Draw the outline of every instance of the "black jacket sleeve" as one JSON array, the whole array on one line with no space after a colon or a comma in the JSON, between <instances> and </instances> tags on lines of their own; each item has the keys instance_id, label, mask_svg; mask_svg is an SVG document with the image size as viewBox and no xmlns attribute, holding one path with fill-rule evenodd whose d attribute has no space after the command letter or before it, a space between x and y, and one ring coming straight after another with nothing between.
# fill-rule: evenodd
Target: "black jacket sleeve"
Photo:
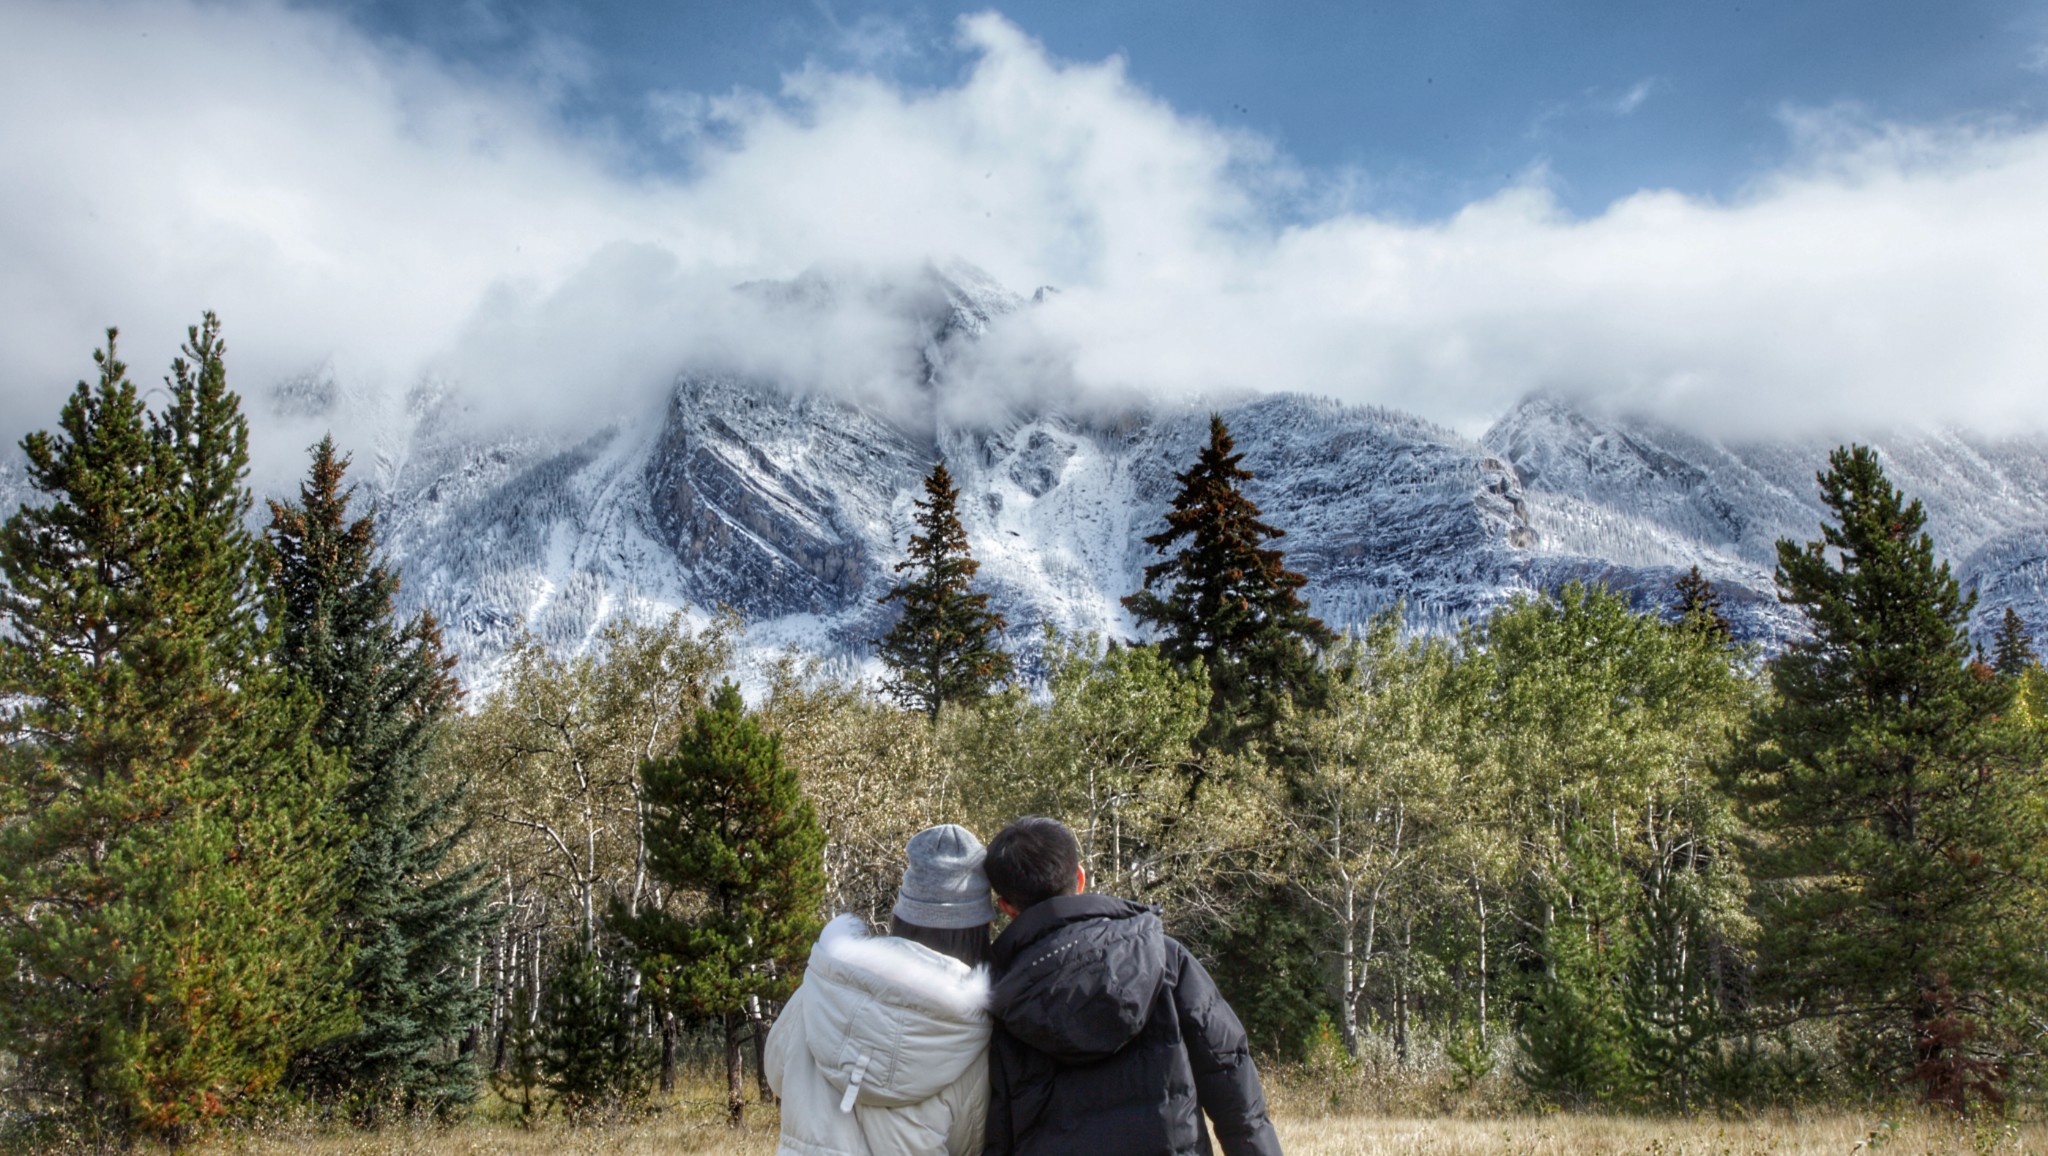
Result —
<instances>
[{"instance_id":1,"label":"black jacket sleeve","mask_svg":"<svg viewBox=\"0 0 2048 1156\"><path fill-rule=\"evenodd\" d=\"M1281 1146L1266 1109L1262 1088L1243 1027L1199 961L1175 942L1180 964L1175 1000L1184 1042L1195 1079L1199 1105L1210 1120L1225 1156L1281 1156ZM992 1088L991 1123L995 1118Z\"/></svg>"}]
</instances>

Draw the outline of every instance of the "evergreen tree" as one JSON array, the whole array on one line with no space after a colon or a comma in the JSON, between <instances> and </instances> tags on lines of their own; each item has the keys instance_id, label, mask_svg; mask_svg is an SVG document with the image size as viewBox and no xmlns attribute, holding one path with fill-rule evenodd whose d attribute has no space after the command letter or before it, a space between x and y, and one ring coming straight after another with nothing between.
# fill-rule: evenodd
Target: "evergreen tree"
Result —
<instances>
[{"instance_id":1,"label":"evergreen tree","mask_svg":"<svg viewBox=\"0 0 2048 1156\"><path fill-rule=\"evenodd\" d=\"M1765 839L1757 863L1769 900L1762 913L1769 977L1797 1011L1843 1022L1856 1054L1886 1083L1914 1077L1933 1093L1942 1073L1966 1072L2001 1045L1987 1028L2017 1002L2038 1005L2044 989L2039 928L2044 879L2036 851L2048 839L2037 769L2029 767L1999 719L2013 698L2010 682L1974 671L1966 623L1972 605L1923 531L1924 512L1892 487L1870 448L1837 449L1818 483L1832 519L1817 542L1779 542L1779 594L1811 623L1812 638L1792 644L1771 668L1776 702L1758 714L1756 747L1736 768L1735 783ZM1933 1030L1962 1021L1968 1031Z\"/></svg>"},{"instance_id":2,"label":"evergreen tree","mask_svg":"<svg viewBox=\"0 0 2048 1156\"><path fill-rule=\"evenodd\" d=\"M546 1047L531 987L524 983L516 983L504 1011L499 1063L490 1072L490 1084L499 1098L518 1109L520 1125L531 1128L537 1122L543 1105L538 1093L548 1079L543 1069Z\"/></svg>"},{"instance_id":3,"label":"evergreen tree","mask_svg":"<svg viewBox=\"0 0 2048 1156\"><path fill-rule=\"evenodd\" d=\"M353 1097L370 1120L386 1106L441 1111L474 1098L477 1078L470 1056L456 1053L456 1038L485 1014L490 993L465 977L481 942L495 923L478 863L448 871L445 864L466 831L456 814L467 785L432 782L432 746L460 694L430 614L399 624L392 603L399 581L378 559L374 518L349 518L353 489L343 485L348 463L328 437L319 443L296 503L270 502L271 581L278 595L279 660L318 697L317 741L348 760L349 776L342 800L358 831L344 866L348 890L337 919L343 940L356 950L348 986L361 1021L359 1030L302 1058L303 1075L316 1088Z\"/></svg>"},{"instance_id":4,"label":"evergreen tree","mask_svg":"<svg viewBox=\"0 0 2048 1156\"><path fill-rule=\"evenodd\" d=\"M1542 967L1532 977L1518 1035L1517 1075L1540 1102L1582 1108L1622 1100L1634 1091L1625 985L1632 966L1634 887L1611 852L1585 830L1575 827L1569 836L1563 875L1546 889L1545 909L1549 916L1540 928L1535 950Z\"/></svg>"},{"instance_id":5,"label":"evergreen tree","mask_svg":"<svg viewBox=\"0 0 2048 1156\"><path fill-rule=\"evenodd\" d=\"M2000 676L2017 677L2040 663L2033 648L2034 638L2019 616L2010 606L2003 611L1999 630L1995 638L1991 666Z\"/></svg>"},{"instance_id":6,"label":"evergreen tree","mask_svg":"<svg viewBox=\"0 0 2048 1156\"><path fill-rule=\"evenodd\" d=\"M1678 869L1679 864L1661 863L1643 879L1632 939L1635 945L1625 994L1633 1070L1644 1092L1688 1114L1707 1080L1724 1025L1723 1009L1716 993L1715 952L1719 948L1701 871Z\"/></svg>"},{"instance_id":7,"label":"evergreen tree","mask_svg":"<svg viewBox=\"0 0 2048 1156\"><path fill-rule=\"evenodd\" d=\"M1203 664L1211 681L1210 721L1201 738L1204 748L1238 749L1254 735L1269 733L1290 700L1321 701L1329 681L1318 665L1315 650L1336 640L1333 632L1309 612L1299 594L1307 578L1285 569L1282 551L1266 546L1285 532L1260 520L1260 510L1239 488L1251 478L1220 415L1211 415L1210 439L1191 468L1175 477L1181 487L1166 516L1168 528L1144 540L1163 555L1185 539L1177 552L1144 570L1143 589L1122 599L1137 621L1158 630L1158 648L1180 668Z\"/></svg>"},{"instance_id":8,"label":"evergreen tree","mask_svg":"<svg viewBox=\"0 0 2048 1156\"><path fill-rule=\"evenodd\" d=\"M690 904L681 912L649 907L634 915L615 904L611 923L636 950L648 994L667 1005L720 1019L724 1030L729 1120L737 1128L744 1120L741 1050L751 1007L788 997L820 927L826 886L821 864L825 839L796 774L782 759L780 741L748 714L735 685L724 683L672 755L642 764L649 875Z\"/></svg>"},{"instance_id":9,"label":"evergreen tree","mask_svg":"<svg viewBox=\"0 0 2048 1156\"><path fill-rule=\"evenodd\" d=\"M61 412L58 431L25 438L29 479L42 497L0 526L0 733L0 978L0 1047L30 1066L47 1102L99 1135L153 1134L172 1139L259 1098L278 1081L290 1056L349 1027L340 981L349 959L329 938L347 822L336 804L342 766L313 743L314 703L269 661L277 639L266 623L261 554L246 527L247 427L227 383L217 322L210 313L174 363L164 412L148 413L108 340L96 386L81 383Z\"/></svg>"},{"instance_id":10,"label":"evergreen tree","mask_svg":"<svg viewBox=\"0 0 2048 1156\"><path fill-rule=\"evenodd\" d=\"M1722 599L1717 589L1700 572L1695 564L1675 581L1674 586L1680 598L1679 614L1681 623L1691 628L1710 634L1723 641L1732 641L1732 630L1723 612Z\"/></svg>"},{"instance_id":11,"label":"evergreen tree","mask_svg":"<svg viewBox=\"0 0 2048 1156\"><path fill-rule=\"evenodd\" d=\"M1333 1003L1329 995L1328 937L1315 912L1296 887L1283 883L1251 883L1217 895L1233 902L1232 909L1176 932L1201 959L1245 1028L1253 1048L1263 1055L1296 1062L1308 1053L1322 1029L1331 1026Z\"/></svg>"},{"instance_id":12,"label":"evergreen tree","mask_svg":"<svg viewBox=\"0 0 2048 1156\"><path fill-rule=\"evenodd\" d=\"M988 610L989 595L972 591L972 580L980 564L972 558L957 511L958 492L942 460L925 480L926 498L915 503L919 530L910 537L909 556L895 567L897 572L912 571L912 576L893 587L880 601L901 601L902 612L893 629L879 642L880 656L891 672L884 688L904 706L921 710L935 718L944 704L978 701L1011 676L1012 658L998 648L997 637L1007 623L1001 614Z\"/></svg>"},{"instance_id":13,"label":"evergreen tree","mask_svg":"<svg viewBox=\"0 0 2048 1156\"><path fill-rule=\"evenodd\" d=\"M633 1107L646 1093L645 1071L638 1046L628 983L578 939L562 946L542 999L538 1028L538 1067L541 1080L570 1119L576 1122L598 1111Z\"/></svg>"}]
</instances>

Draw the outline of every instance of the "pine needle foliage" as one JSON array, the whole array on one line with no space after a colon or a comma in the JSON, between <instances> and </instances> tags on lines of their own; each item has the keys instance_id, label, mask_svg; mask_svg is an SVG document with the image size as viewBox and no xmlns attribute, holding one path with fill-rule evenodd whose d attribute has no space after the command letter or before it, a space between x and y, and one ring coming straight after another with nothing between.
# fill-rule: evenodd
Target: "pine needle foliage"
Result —
<instances>
[{"instance_id":1,"label":"pine needle foliage","mask_svg":"<svg viewBox=\"0 0 2048 1156\"><path fill-rule=\"evenodd\" d=\"M1632 1067L1642 1098L1689 1113L1711 1085L1719 1064L1721 1039L1732 1021L1720 998L1716 956L1726 942L1715 923L1710 878L1696 867L1680 870L1680 864L1659 862L1640 879L1640 895L1635 913L1632 965L1625 992Z\"/></svg>"},{"instance_id":2,"label":"pine needle foliage","mask_svg":"<svg viewBox=\"0 0 2048 1156\"><path fill-rule=\"evenodd\" d=\"M1613 855L1586 828L1574 826L1568 838L1563 871L1547 886L1545 909L1551 914L1532 945L1542 967L1531 979L1518 1033L1517 1075L1538 1103L1584 1109L1634 1095L1629 1007L1626 999L1635 939L1629 924L1639 895Z\"/></svg>"},{"instance_id":3,"label":"pine needle foliage","mask_svg":"<svg viewBox=\"0 0 2048 1156\"><path fill-rule=\"evenodd\" d=\"M1989 1030L2046 989L2038 945L2045 882L2038 850L2048 839L2038 767L1999 718L2012 703L2013 687L1975 664L1966 626L1972 605L1924 532L1925 512L1891 485L1872 449L1856 445L1833 451L1818 484L1832 518L1815 542L1779 542L1779 596L1806 616L1813 637L1792 644L1771 668L1776 701L1758 713L1755 749L1737 762L1734 786L1764 838L1756 867L1767 897L1762 913L1770 981L1795 1012L1844 1024L1852 1055L1867 1057L1871 1077L1887 1085L1952 1068L1966 1070L2016 1043ZM1933 1032L1938 1020L1970 1024L1967 1031Z\"/></svg>"},{"instance_id":4,"label":"pine needle foliage","mask_svg":"<svg viewBox=\"0 0 2048 1156\"><path fill-rule=\"evenodd\" d=\"M561 945L540 1006L537 1065L542 1084L552 1093L552 1102L573 1122L583 1122L598 1114L638 1108L647 1095L646 1067L639 1048L627 979L577 939Z\"/></svg>"},{"instance_id":5,"label":"pine needle foliage","mask_svg":"<svg viewBox=\"0 0 2048 1156\"><path fill-rule=\"evenodd\" d=\"M2003 612L1999 629L1995 637L1991 663L1993 670L2003 677L2017 677L2040 664L2034 646L2034 637L2016 611L2008 606Z\"/></svg>"},{"instance_id":6,"label":"pine needle foliage","mask_svg":"<svg viewBox=\"0 0 2048 1156\"><path fill-rule=\"evenodd\" d=\"M1710 635L1724 642L1733 642L1733 631L1724 613L1722 599L1717 589L1700 572L1696 564L1675 581L1674 587L1680 599L1679 621L1687 627Z\"/></svg>"},{"instance_id":7,"label":"pine needle foliage","mask_svg":"<svg viewBox=\"0 0 2048 1156\"><path fill-rule=\"evenodd\" d=\"M794 769L783 760L780 739L748 712L735 685L725 682L672 754L642 764L648 874L678 899L677 909L649 908L634 914L615 904L610 923L634 947L649 995L661 1005L720 1020L724 1028L730 1122L737 1127L744 1121L741 1051L751 1007L788 998L822 924L825 880L821 864L826 840Z\"/></svg>"},{"instance_id":8,"label":"pine needle foliage","mask_svg":"<svg viewBox=\"0 0 2048 1156\"><path fill-rule=\"evenodd\" d=\"M341 982L350 960L329 938L349 823L337 804L342 766L313 742L316 705L275 663L260 547L246 528L247 425L227 381L218 321L209 313L173 364L165 409L149 413L118 359L111 329L95 385L81 382L61 412L57 431L33 433L22 443L38 498L0 526L0 736L0 988L0 1049L22 1059L32 1108L64 1114L85 1134L124 1143L141 1133L176 1142L223 1115L260 1103L294 1054L350 1028Z\"/></svg>"},{"instance_id":9,"label":"pine needle foliage","mask_svg":"<svg viewBox=\"0 0 2048 1156\"><path fill-rule=\"evenodd\" d=\"M1188 470L1175 476L1181 488L1166 513L1167 528L1144 540L1166 559L1145 568L1142 589L1122 599L1139 624L1153 627L1160 651L1179 668L1205 667L1211 683L1210 720L1200 739L1203 748L1241 749L1251 737L1268 733L1296 699L1313 706L1327 696L1328 677L1319 667L1316 650L1335 642L1335 633L1310 613L1300 594L1308 579L1285 568L1283 552L1268 546L1285 532L1261 520L1261 509L1244 494L1241 484L1252 479L1220 414L1211 416L1209 441Z\"/></svg>"},{"instance_id":10,"label":"pine needle foliage","mask_svg":"<svg viewBox=\"0 0 2048 1156\"><path fill-rule=\"evenodd\" d=\"M1004 616L988 609L989 595L973 591L972 580L980 565L972 556L958 513L958 490L942 460L924 480L925 498L915 503L918 532L910 537L908 557L894 569L912 574L880 598L883 603L900 602L902 611L895 625L879 643L879 655L891 672L883 688L904 707L935 717L945 705L978 701L1010 678L1013 659L999 647L999 637L1006 624Z\"/></svg>"},{"instance_id":11,"label":"pine needle foliage","mask_svg":"<svg viewBox=\"0 0 2048 1156\"><path fill-rule=\"evenodd\" d=\"M517 1119L521 1126L530 1128L537 1124L547 1105L540 1095L549 1078L543 1070L547 1043L531 987L517 983L508 1001L501 1029L500 1059L488 1075L492 1090L504 1102L517 1109Z\"/></svg>"},{"instance_id":12,"label":"pine needle foliage","mask_svg":"<svg viewBox=\"0 0 2048 1156\"><path fill-rule=\"evenodd\" d=\"M495 922L478 863L450 869L448 858L468 832L458 813L468 784L437 782L433 748L460 695L435 620L426 613L401 624L393 606L399 578L378 560L375 519L350 517L353 487L344 486L348 461L326 437L316 447L296 502L270 502L271 581L278 594L279 661L319 698L315 733L322 746L348 760L348 780L341 799L357 830L344 866L345 896L337 919L342 938L356 953L347 987L360 1018L358 1030L301 1058L304 1082L327 1095L347 1097L372 1122L386 1110L444 1112L475 1097L477 1074L456 1040L486 1012L490 993L467 980L466 971Z\"/></svg>"}]
</instances>

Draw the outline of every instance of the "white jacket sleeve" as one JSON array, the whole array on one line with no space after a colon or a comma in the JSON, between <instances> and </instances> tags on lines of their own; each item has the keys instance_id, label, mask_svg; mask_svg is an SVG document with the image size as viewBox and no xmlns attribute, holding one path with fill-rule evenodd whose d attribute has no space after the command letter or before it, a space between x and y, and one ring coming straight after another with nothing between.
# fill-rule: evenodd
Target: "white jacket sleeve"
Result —
<instances>
[{"instance_id":1,"label":"white jacket sleeve","mask_svg":"<svg viewBox=\"0 0 2048 1156\"><path fill-rule=\"evenodd\" d=\"M800 985L785 1003L769 1032L763 1057L764 1070L771 1089L779 1099L784 1096L785 1073L789 1060L793 1037L799 1034L798 1024L802 1013L801 1006L806 994L805 989Z\"/></svg>"},{"instance_id":2,"label":"white jacket sleeve","mask_svg":"<svg viewBox=\"0 0 2048 1156\"><path fill-rule=\"evenodd\" d=\"M871 1153L909 1156L980 1156L985 1144L986 1114L989 1092L986 1060L976 1059L953 1082L926 1102L895 1108L856 1108L863 1134Z\"/></svg>"},{"instance_id":3,"label":"white jacket sleeve","mask_svg":"<svg viewBox=\"0 0 2048 1156\"><path fill-rule=\"evenodd\" d=\"M855 1107L854 1112L868 1152L896 1156L946 1156L945 1120L938 1097L920 1104L903 1107Z\"/></svg>"},{"instance_id":4,"label":"white jacket sleeve","mask_svg":"<svg viewBox=\"0 0 2048 1156\"><path fill-rule=\"evenodd\" d=\"M985 1146L987 1109L990 1095L988 1065L985 1058L970 1065L960 1078L942 1094L941 1098L951 1110L951 1121L947 1138L947 1156L979 1156Z\"/></svg>"}]
</instances>

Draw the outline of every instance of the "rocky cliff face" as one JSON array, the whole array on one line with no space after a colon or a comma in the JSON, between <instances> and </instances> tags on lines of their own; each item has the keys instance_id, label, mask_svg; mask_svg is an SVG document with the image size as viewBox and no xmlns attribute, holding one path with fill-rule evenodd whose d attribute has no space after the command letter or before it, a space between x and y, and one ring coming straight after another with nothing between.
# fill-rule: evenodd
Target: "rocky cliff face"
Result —
<instances>
[{"instance_id":1,"label":"rocky cliff face","mask_svg":"<svg viewBox=\"0 0 2048 1156\"><path fill-rule=\"evenodd\" d=\"M904 550L923 474L943 455L963 491L962 516L988 588L1029 664L1043 625L1128 637L1133 630L1119 603L1156 555L1145 544L1206 433L1210 404L1144 404L1116 410L1005 407L1001 417L954 418L948 365L1005 314L1030 305L971 271L930 269L921 283L887 290L905 326L912 404L887 411L738 376L683 373L658 409L572 441L540 431L494 432L445 398L421 397L410 435L382 458L376 486L408 602L441 614L473 684L491 682L497 660L522 629L561 649L579 648L607 617L729 605L746 615L756 647L796 646L856 666L888 622L879 598ZM1820 440L1727 444L1640 420L1600 416L1551 397L1524 400L1477 441L1408 415L1282 392L1218 404L1257 478L1250 488L1327 621L1353 625L1400 600L1417 626L1447 630L1524 592L1574 580L1603 581L1646 608L1669 604L1673 578L1694 564L1720 585L1741 634L1773 645L1800 628L1775 599L1770 578L1777 539L1814 537L1822 517L1812 479L1833 443ZM2048 442L1916 433L1878 442L1894 480L1926 502L1936 541L1984 596L1976 621L1987 631L2007 604L2048 625ZM780 296L798 315L842 289L804 281L746 289Z\"/></svg>"},{"instance_id":2,"label":"rocky cliff face","mask_svg":"<svg viewBox=\"0 0 2048 1156\"><path fill-rule=\"evenodd\" d=\"M652 528L682 569L693 575L692 589L699 604L726 603L753 619L795 612L843 613L867 591L878 562L874 550L890 540L886 514L897 492L917 482L928 454L899 430L849 406L824 400L778 397L772 389L729 379L688 378L678 383L662 427L644 466Z\"/></svg>"}]
</instances>

